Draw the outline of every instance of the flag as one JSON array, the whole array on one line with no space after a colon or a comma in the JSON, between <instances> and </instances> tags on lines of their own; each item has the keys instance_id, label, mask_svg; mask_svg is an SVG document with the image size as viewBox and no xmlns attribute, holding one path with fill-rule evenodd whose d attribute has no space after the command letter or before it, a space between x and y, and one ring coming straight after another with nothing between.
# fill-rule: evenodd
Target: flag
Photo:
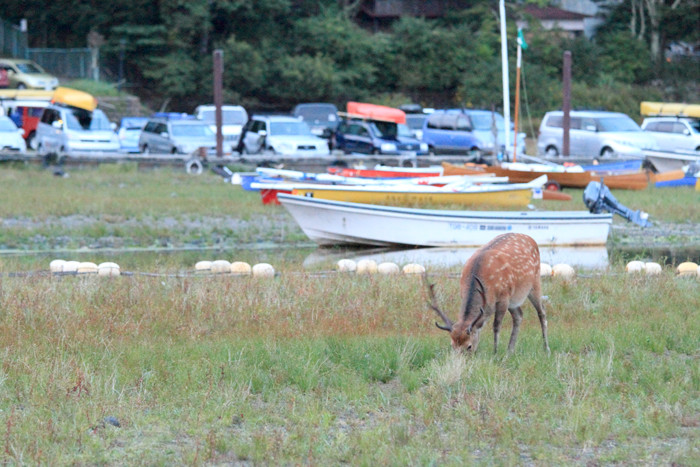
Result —
<instances>
[{"instance_id":1,"label":"flag","mask_svg":"<svg viewBox=\"0 0 700 467\"><path fill-rule=\"evenodd\" d=\"M517 42L524 51L528 48L528 44L526 42L521 28L518 28L518 33Z\"/></svg>"}]
</instances>

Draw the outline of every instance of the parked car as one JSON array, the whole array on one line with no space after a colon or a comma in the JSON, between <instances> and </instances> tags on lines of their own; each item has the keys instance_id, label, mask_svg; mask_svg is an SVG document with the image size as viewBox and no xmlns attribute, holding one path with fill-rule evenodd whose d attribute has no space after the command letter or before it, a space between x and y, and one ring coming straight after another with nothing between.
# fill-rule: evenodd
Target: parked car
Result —
<instances>
[{"instance_id":1,"label":"parked car","mask_svg":"<svg viewBox=\"0 0 700 467\"><path fill-rule=\"evenodd\" d=\"M5 114L12 119L16 126L22 129L24 138L28 148L36 149L36 130L44 108L48 106L50 102L50 98L40 98L39 97L20 97L5 99L0 99L0 105L4 110Z\"/></svg>"},{"instance_id":2,"label":"parked car","mask_svg":"<svg viewBox=\"0 0 700 467\"><path fill-rule=\"evenodd\" d=\"M248 120L248 114L245 108L239 105L222 105L222 132L224 140L225 151L234 150L238 144L242 129ZM216 134L216 120L215 113L217 108L213 105L200 105L195 110L194 114L196 118L209 125L211 130Z\"/></svg>"},{"instance_id":3,"label":"parked car","mask_svg":"<svg viewBox=\"0 0 700 467\"><path fill-rule=\"evenodd\" d=\"M422 136L424 123L430 114L424 113L406 113L406 124L409 128L414 138L421 140Z\"/></svg>"},{"instance_id":4,"label":"parked car","mask_svg":"<svg viewBox=\"0 0 700 467\"><path fill-rule=\"evenodd\" d=\"M57 77L50 74L37 64L30 60L20 59L0 58L0 69L6 70L10 88L25 89L27 88L51 90L56 88L59 82Z\"/></svg>"},{"instance_id":5,"label":"parked car","mask_svg":"<svg viewBox=\"0 0 700 467\"><path fill-rule=\"evenodd\" d=\"M445 153L449 154L462 153L468 153L480 156L483 151L483 144L472 132L472 128L470 120L467 115L459 111L451 110L438 110L434 112L425 120L422 135L422 141L427 144L430 153Z\"/></svg>"},{"instance_id":6,"label":"parked car","mask_svg":"<svg viewBox=\"0 0 700 467\"><path fill-rule=\"evenodd\" d=\"M428 145L414 138L406 125L392 122L367 119L351 119L342 120L336 132L336 148L348 153L378 154L387 155L424 155L428 153Z\"/></svg>"},{"instance_id":7,"label":"parked car","mask_svg":"<svg viewBox=\"0 0 700 467\"><path fill-rule=\"evenodd\" d=\"M649 133L655 137L658 146L662 151L700 152L700 119L685 117L649 117L644 119L641 126L642 130Z\"/></svg>"},{"instance_id":8,"label":"parked car","mask_svg":"<svg viewBox=\"0 0 700 467\"><path fill-rule=\"evenodd\" d=\"M265 151L270 151L276 154L308 156L328 155L330 153L328 141L318 137L312 133L308 124L299 118L288 116L269 116L255 115L248 122L243 130L239 147L240 152L248 154L255 154Z\"/></svg>"},{"instance_id":9,"label":"parked car","mask_svg":"<svg viewBox=\"0 0 700 467\"><path fill-rule=\"evenodd\" d=\"M139 137L138 145L142 153L190 154L201 148L205 148L207 154L216 154L216 135L207 124L200 121L191 116L178 115L178 118L170 118L156 117L148 120Z\"/></svg>"},{"instance_id":10,"label":"parked car","mask_svg":"<svg viewBox=\"0 0 700 467\"><path fill-rule=\"evenodd\" d=\"M488 110L472 109L457 109L450 112L461 113L467 116L471 127L471 132L482 144L483 151L487 153L494 154L500 152L502 147L506 146L505 137L505 118L499 113ZM525 154L526 138L526 134L520 131L517 136L517 141L516 150L518 155ZM512 152L514 125L510 121L510 137L508 143L508 153ZM495 127L496 140L494 142L494 125Z\"/></svg>"},{"instance_id":11,"label":"parked car","mask_svg":"<svg viewBox=\"0 0 700 467\"><path fill-rule=\"evenodd\" d=\"M139 141L140 135L144 127L148 121L148 117L124 117L121 121L117 134L120 142L120 148L122 152L136 153L140 152Z\"/></svg>"},{"instance_id":12,"label":"parked car","mask_svg":"<svg viewBox=\"0 0 700 467\"><path fill-rule=\"evenodd\" d=\"M595 158L602 157L609 157L614 155L640 158L644 157L643 149L659 149L656 141L649 133L642 131L638 124L628 116L622 113L603 111L570 111L570 155ZM563 131L562 127L563 117L562 111L551 111L546 113L540 126L537 145L539 155L545 155L549 157L555 157L562 154L563 138Z\"/></svg>"},{"instance_id":13,"label":"parked car","mask_svg":"<svg viewBox=\"0 0 700 467\"><path fill-rule=\"evenodd\" d=\"M339 121L337 108L334 104L328 103L305 103L296 105L292 113L296 117L300 118L309 125L313 134L326 139L330 139L337 128Z\"/></svg>"},{"instance_id":14,"label":"parked car","mask_svg":"<svg viewBox=\"0 0 700 467\"><path fill-rule=\"evenodd\" d=\"M7 150L11 151L26 152L27 147L25 141L22 136L23 130L19 129L9 117L0 115L0 150L7 151Z\"/></svg>"},{"instance_id":15,"label":"parked car","mask_svg":"<svg viewBox=\"0 0 700 467\"><path fill-rule=\"evenodd\" d=\"M110 122L102 110L96 108L92 110L54 103L44 108L36 132L37 152L41 155L88 151L105 152L117 152L120 147L119 141L115 131L116 126Z\"/></svg>"}]
</instances>

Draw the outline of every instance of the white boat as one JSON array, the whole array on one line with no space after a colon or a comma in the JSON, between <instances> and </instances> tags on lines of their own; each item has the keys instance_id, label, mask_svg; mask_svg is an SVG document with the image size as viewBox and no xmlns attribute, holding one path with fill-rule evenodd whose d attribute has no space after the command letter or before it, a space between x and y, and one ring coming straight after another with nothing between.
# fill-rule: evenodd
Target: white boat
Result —
<instances>
[{"instance_id":1,"label":"white boat","mask_svg":"<svg viewBox=\"0 0 700 467\"><path fill-rule=\"evenodd\" d=\"M684 166L694 163L700 162L700 154L696 153L682 152L654 151L648 150L644 152L646 160L653 165L657 172L662 173L683 169Z\"/></svg>"},{"instance_id":2,"label":"white boat","mask_svg":"<svg viewBox=\"0 0 700 467\"><path fill-rule=\"evenodd\" d=\"M283 194L278 194L278 198L310 239L321 245L354 244L358 245L397 246L401 245L450 247L457 246L481 246L499 234L510 232L524 233L533 237L539 246L580 246L605 244L612 224L612 214L592 214L587 211L517 211L460 211L407 208L345 202Z\"/></svg>"}]
</instances>

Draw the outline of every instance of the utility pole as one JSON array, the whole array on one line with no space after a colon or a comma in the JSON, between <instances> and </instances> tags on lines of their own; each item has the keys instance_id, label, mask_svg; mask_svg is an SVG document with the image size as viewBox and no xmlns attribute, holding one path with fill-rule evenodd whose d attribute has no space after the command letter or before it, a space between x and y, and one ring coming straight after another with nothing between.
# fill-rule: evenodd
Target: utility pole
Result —
<instances>
[{"instance_id":1,"label":"utility pole","mask_svg":"<svg viewBox=\"0 0 700 467\"><path fill-rule=\"evenodd\" d=\"M220 159L223 155L222 111L223 92L222 88L223 64L223 52L220 48L213 51L213 81L216 129L216 154Z\"/></svg>"}]
</instances>

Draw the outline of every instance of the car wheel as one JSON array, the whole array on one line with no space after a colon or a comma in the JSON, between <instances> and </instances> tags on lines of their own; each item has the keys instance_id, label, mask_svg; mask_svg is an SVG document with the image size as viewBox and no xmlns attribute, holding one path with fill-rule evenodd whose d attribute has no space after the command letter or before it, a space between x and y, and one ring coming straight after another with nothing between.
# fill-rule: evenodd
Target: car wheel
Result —
<instances>
[{"instance_id":1,"label":"car wheel","mask_svg":"<svg viewBox=\"0 0 700 467\"><path fill-rule=\"evenodd\" d=\"M696 153L697 152L700 152L700 146L699 146L695 148Z\"/></svg>"},{"instance_id":2,"label":"car wheel","mask_svg":"<svg viewBox=\"0 0 700 467\"><path fill-rule=\"evenodd\" d=\"M150 154L150 147L149 149L148 145L143 145L141 149L141 152L144 154Z\"/></svg>"},{"instance_id":3,"label":"car wheel","mask_svg":"<svg viewBox=\"0 0 700 467\"><path fill-rule=\"evenodd\" d=\"M552 158L554 157L558 157L559 153L558 149L557 148L553 146L550 146L546 148L545 152L545 156L548 157Z\"/></svg>"},{"instance_id":4,"label":"car wheel","mask_svg":"<svg viewBox=\"0 0 700 467\"><path fill-rule=\"evenodd\" d=\"M173 155L177 154L177 150L174 146L171 150L171 154Z\"/></svg>"},{"instance_id":5,"label":"car wheel","mask_svg":"<svg viewBox=\"0 0 700 467\"><path fill-rule=\"evenodd\" d=\"M377 155L381 154L381 151L379 149L375 148L374 148L371 153L373 155Z\"/></svg>"},{"instance_id":6,"label":"car wheel","mask_svg":"<svg viewBox=\"0 0 700 467\"><path fill-rule=\"evenodd\" d=\"M480 161L482 156L482 152L479 148L475 147L472 147L469 152L469 154L474 160L475 161L479 162Z\"/></svg>"},{"instance_id":7,"label":"car wheel","mask_svg":"<svg viewBox=\"0 0 700 467\"><path fill-rule=\"evenodd\" d=\"M615 153L614 152L611 148L607 147L604 147L601 151L600 156L603 158L608 158L612 157Z\"/></svg>"},{"instance_id":8,"label":"car wheel","mask_svg":"<svg viewBox=\"0 0 700 467\"><path fill-rule=\"evenodd\" d=\"M24 83L20 83L17 85L17 89L22 90L27 88L25 84Z\"/></svg>"},{"instance_id":9,"label":"car wheel","mask_svg":"<svg viewBox=\"0 0 700 467\"><path fill-rule=\"evenodd\" d=\"M428 151L428 155L430 156L434 156L436 155L435 148L433 146L429 146Z\"/></svg>"}]
</instances>

